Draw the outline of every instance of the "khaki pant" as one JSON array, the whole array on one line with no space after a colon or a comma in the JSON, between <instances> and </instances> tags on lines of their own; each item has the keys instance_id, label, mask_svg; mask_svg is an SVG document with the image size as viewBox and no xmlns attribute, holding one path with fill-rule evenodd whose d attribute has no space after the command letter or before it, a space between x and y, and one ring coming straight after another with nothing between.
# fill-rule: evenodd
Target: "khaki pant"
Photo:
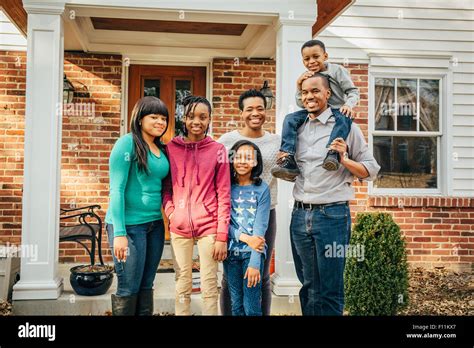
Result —
<instances>
[{"instance_id":1,"label":"khaki pant","mask_svg":"<svg viewBox=\"0 0 474 348\"><path fill-rule=\"evenodd\" d=\"M216 235L210 235L194 238L186 238L171 232L171 243L173 255L174 267L176 274L175 311L175 315L191 315L190 307L192 288L192 266L193 262L192 258L193 252L194 242L197 241L200 265L201 291L203 302L203 315L218 315L218 309L217 305L218 299L217 275L218 267L218 261L214 260L212 255L213 253Z\"/></svg>"}]
</instances>

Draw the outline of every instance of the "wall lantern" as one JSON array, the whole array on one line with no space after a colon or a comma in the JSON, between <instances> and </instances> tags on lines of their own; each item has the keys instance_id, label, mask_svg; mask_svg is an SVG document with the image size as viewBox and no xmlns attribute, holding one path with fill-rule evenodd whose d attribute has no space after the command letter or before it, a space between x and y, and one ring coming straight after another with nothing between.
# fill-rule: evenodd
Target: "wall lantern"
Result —
<instances>
[{"instance_id":1,"label":"wall lantern","mask_svg":"<svg viewBox=\"0 0 474 348\"><path fill-rule=\"evenodd\" d=\"M266 100L266 109L268 110L272 108L274 96L269 86L268 85L268 81L266 80L265 79L263 87L260 90L260 91L264 96Z\"/></svg>"},{"instance_id":2,"label":"wall lantern","mask_svg":"<svg viewBox=\"0 0 474 348\"><path fill-rule=\"evenodd\" d=\"M75 88L74 87L71 82L67 79L66 75L64 73L63 86L63 102L64 104L68 104L72 102L74 95Z\"/></svg>"}]
</instances>

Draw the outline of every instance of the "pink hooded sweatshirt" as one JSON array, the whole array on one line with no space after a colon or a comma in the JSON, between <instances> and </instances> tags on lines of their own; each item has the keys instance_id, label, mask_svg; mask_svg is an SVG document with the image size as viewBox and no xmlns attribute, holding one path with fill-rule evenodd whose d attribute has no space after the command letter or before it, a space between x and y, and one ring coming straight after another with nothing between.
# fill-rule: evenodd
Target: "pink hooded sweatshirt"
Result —
<instances>
[{"instance_id":1,"label":"pink hooded sweatshirt","mask_svg":"<svg viewBox=\"0 0 474 348\"><path fill-rule=\"evenodd\" d=\"M168 218L173 213L170 223L170 231L188 238L198 237L217 233L216 241L227 241L230 216L230 193L231 189L229 164L225 147L208 136L199 142L185 142L182 137L176 137L166 146L166 150L170 164L170 175L164 180L163 195L163 205L165 213Z\"/></svg>"}]
</instances>

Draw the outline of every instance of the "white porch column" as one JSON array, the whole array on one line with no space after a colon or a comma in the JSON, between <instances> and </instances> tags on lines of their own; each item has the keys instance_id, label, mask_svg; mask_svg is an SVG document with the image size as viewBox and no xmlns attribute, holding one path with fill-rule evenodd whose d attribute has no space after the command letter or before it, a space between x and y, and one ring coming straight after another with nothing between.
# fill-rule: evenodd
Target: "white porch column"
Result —
<instances>
[{"instance_id":1,"label":"white porch column","mask_svg":"<svg viewBox=\"0 0 474 348\"><path fill-rule=\"evenodd\" d=\"M296 84L297 79L304 71L301 55L301 45L312 38L312 27L315 16L310 20L297 20L280 16L277 32L276 59L276 132L281 134L284 117L289 113L298 109L295 102ZM292 254L289 228L291 220L291 213L294 200L292 193L294 185L283 180L279 180L278 191L277 220L277 233L275 249L275 273L272 278L273 292L277 295L298 295L301 285L296 276Z\"/></svg>"},{"instance_id":2,"label":"white porch column","mask_svg":"<svg viewBox=\"0 0 474 348\"><path fill-rule=\"evenodd\" d=\"M46 299L57 299L62 292L63 282L58 276L57 268L58 260L59 216L62 116L57 110L62 103L64 49L63 48L63 21L61 16L64 11L64 3L29 4L24 0L25 8L28 13L26 94L24 173L22 212L22 248L29 251L34 250L38 254L32 253L21 259L21 279L14 287L13 300Z\"/></svg>"}]
</instances>

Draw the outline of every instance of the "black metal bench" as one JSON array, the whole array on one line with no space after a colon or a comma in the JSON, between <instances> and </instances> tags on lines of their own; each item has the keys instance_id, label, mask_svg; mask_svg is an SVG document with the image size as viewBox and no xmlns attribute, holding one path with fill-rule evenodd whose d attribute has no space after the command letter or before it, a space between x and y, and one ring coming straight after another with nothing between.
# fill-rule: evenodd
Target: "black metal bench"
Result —
<instances>
[{"instance_id":1,"label":"black metal bench","mask_svg":"<svg viewBox=\"0 0 474 348\"><path fill-rule=\"evenodd\" d=\"M94 209L100 209L101 205L92 205L71 209L61 209L60 218L60 222L73 223L60 226L60 230L59 241L62 242L74 241L80 244L85 248L91 259L91 265L94 265L95 261L95 250L97 246L99 258L101 265L104 265L101 248L102 234L102 221ZM82 241L91 240L91 250Z\"/></svg>"}]
</instances>

